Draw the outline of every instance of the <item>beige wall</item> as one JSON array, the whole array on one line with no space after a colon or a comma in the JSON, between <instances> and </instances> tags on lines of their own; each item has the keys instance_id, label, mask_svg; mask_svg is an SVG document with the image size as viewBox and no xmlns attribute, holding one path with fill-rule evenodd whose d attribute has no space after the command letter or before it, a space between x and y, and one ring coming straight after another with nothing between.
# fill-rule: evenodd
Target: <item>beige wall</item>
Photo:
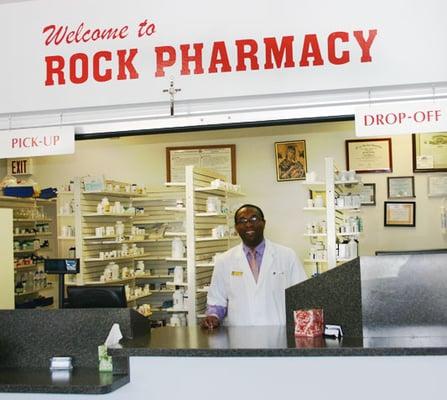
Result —
<instances>
[{"instance_id":1,"label":"beige wall","mask_svg":"<svg viewBox=\"0 0 447 400\"><path fill-rule=\"evenodd\" d=\"M11 209L0 209L0 236L3 240L0 240L0 286L1 284L0 293L0 309L14 309L14 302L15 304L14 293L15 286L14 279L13 246L13 215Z\"/></svg>"},{"instance_id":2,"label":"beige wall","mask_svg":"<svg viewBox=\"0 0 447 400\"><path fill-rule=\"evenodd\" d=\"M165 182L165 148L170 146L236 143L237 163L237 179L247 196L245 200L259 205L264 209L267 221L266 236L276 241L294 248L301 259L305 258L309 241L302 236L306 220L310 217L302 212L308 197L307 189L296 182L277 182L275 173L274 142L299 139L306 140L308 159L308 169L316 171L321 177L324 172L324 157L333 157L340 169L345 169L345 139L355 138L353 121L333 123L309 124L274 127L252 128L191 133L141 136L128 138L81 141L76 142L76 154L67 156L39 157L35 159L35 178L42 187L58 185L67 182L73 176L104 174L110 178L158 186ZM420 173L415 175L417 211L416 228L396 228L383 226L383 203L386 199L386 176L412 176L411 151L411 135L392 137L394 170L392 174L362 174L363 181L377 184L377 206L364 208L365 231L360 243L361 255L372 255L376 249L419 249L447 247L447 241L440 231L440 212L441 198L427 198L427 174Z\"/></svg>"},{"instance_id":3,"label":"beige wall","mask_svg":"<svg viewBox=\"0 0 447 400\"><path fill-rule=\"evenodd\" d=\"M0 177L2 177L6 175L7 171L7 166L6 159L0 159Z\"/></svg>"}]
</instances>

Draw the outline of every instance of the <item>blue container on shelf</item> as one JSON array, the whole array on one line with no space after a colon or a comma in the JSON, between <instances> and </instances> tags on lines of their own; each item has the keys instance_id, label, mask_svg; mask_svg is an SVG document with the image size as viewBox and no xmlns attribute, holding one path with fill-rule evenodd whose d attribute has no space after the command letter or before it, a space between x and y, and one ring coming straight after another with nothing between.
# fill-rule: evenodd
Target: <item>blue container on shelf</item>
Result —
<instances>
[{"instance_id":1,"label":"blue container on shelf","mask_svg":"<svg viewBox=\"0 0 447 400\"><path fill-rule=\"evenodd\" d=\"M57 188L46 188L41 190L39 197L43 199L49 199L57 197Z\"/></svg>"},{"instance_id":2,"label":"blue container on shelf","mask_svg":"<svg viewBox=\"0 0 447 400\"><path fill-rule=\"evenodd\" d=\"M3 189L3 193L5 196L18 197L32 197L34 193L34 188L31 186L9 186L11 187L6 187Z\"/></svg>"}]
</instances>

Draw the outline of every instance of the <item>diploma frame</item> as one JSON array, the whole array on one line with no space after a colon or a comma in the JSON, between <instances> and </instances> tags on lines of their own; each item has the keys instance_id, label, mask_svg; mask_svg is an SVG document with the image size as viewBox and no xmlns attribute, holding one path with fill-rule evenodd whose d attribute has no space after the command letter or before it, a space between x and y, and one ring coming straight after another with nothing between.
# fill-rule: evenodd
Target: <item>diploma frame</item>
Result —
<instances>
[{"instance_id":1,"label":"diploma frame","mask_svg":"<svg viewBox=\"0 0 447 400\"><path fill-rule=\"evenodd\" d=\"M346 140L346 160L347 170L354 170L358 173L392 172L392 145L391 138L374 138L370 139Z\"/></svg>"},{"instance_id":2,"label":"diploma frame","mask_svg":"<svg viewBox=\"0 0 447 400\"><path fill-rule=\"evenodd\" d=\"M405 176L401 177L387 177L387 191L389 199L410 198L415 198L414 181L414 176Z\"/></svg>"},{"instance_id":3,"label":"diploma frame","mask_svg":"<svg viewBox=\"0 0 447 400\"><path fill-rule=\"evenodd\" d=\"M227 150L230 155L227 165L226 164L225 169L230 171L231 177L231 183L236 184L236 145L232 144L227 144L225 145L214 145L192 146L170 147L166 147L166 170L167 182L171 182L173 175L173 171L177 166L174 160L176 159L175 155L181 155L186 150L193 154L195 153L198 156L205 151L212 154L215 149L216 153L221 150ZM204 167L208 169L214 169L211 167Z\"/></svg>"},{"instance_id":4,"label":"diploma frame","mask_svg":"<svg viewBox=\"0 0 447 400\"><path fill-rule=\"evenodd\" d=\"M413 172L447 172L447 132L440 132L436 133L432 133L412 134L412 148Z\"/></svg>"},{"instance_id":5,"label":"diploma frame","mask_svg":"<svg viewBox=\"0 0 447 400\"><path fill-rule=\"evenodd\" d=\"M432 175L427 177L428 188L427 189L428 197L447 197L447 174L439 174L435 175Z\"/></svg>"},{"instance_id":6,"label":"diploma frame","mask_svg":"<svg viewBox=\"0 0 447 400\"><path fill-rule=\"evenodd\" d=\"M376 184L374 183L363 183L362 187L360 190L361 205L364 206L375 206L376 204Z\"/></svg>"},{"instance_id":7,"label":"diploma frame","mask_svg":"<svg viewBox=\"0 0 447 400\"><path fill-rule=\"evenodd\" d=\"M416 203L408 201L396 202L392 202L384 201L384 226L393 227L416 227Z\"/></svg>"}]
</instances>

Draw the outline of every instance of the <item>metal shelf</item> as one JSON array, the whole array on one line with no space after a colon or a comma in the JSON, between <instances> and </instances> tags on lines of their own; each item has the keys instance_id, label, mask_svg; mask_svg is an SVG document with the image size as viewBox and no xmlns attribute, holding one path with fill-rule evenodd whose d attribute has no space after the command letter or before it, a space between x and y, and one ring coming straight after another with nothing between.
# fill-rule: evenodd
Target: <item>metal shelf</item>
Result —
<instances>
[{"instance_id":1,"label":"metal shelf","mask_svg":"<svg viewBox=\"0 0 447 400\"><path fill-rule=\"evenodd\" d=\"M20 297L35 294L40 292L46 290L52 289L53 285L52 284L48 284L46 287L35 289L33 290L20 293L15 293L15 297Z\"/></svg>"},{"instance_id":2,"label":"metal shelf","mask_svg":"<svg viewBox=\"0 0 447 400\"><path fill-rule=\"evenodd\" d=\"M211 186L208 186L204 187L198 187L193 190L196 192L202 192L219 195L224 196L224 195L233 196L245 196L245 194L241 192L238 192L221 188L216 188Z\"/></svg>"},{"instance_id":3,"label":"metal shelf","mask_svg":"<svg viewBox=\"0 0 447 400\"><path fill-rule=\"evenodd\" d=\"M188 283L186 282L182 282L178 283L178 282L169 281L165 283L167 284L165 285L170 286L180 286L184 287L188 286Z\"/></svg>"},{"instance_id":4,"label":"metal shelf","mask_svg":"<svg viewBox=\"0 0 447 400\"><path fill-rule=\"evenodd\" d=\"M82 214L83 217L88 217L88 218L92 217L105 218L128 218L136 216L134 215L136 214L124 213L105 213L103 214L93 213Z\"/></svg>"},{"instance_id":5,"label":"metal shelf","mask_svg":"<svg viewBox=\"0 0 447 400\"><path fill-rule=\"evenodd\" d=\"M169 279L174 277L174 275L159 275L146 274L142 275L135 275L135 279L145 279L149 280L152 279L156 280L163 279Z\"/></svg>"},{"instance_id":6,"label":"metal shelf","mask_svg":"<svg viewBox=\"0 0 447 400\"><path fill-rule=\"evenodd\" d=\"M215 212L200 212L195 214L196 217L227 217L227 214Z\"/></svg>"},{"instance_id":7,"label":"metal shelf","mask_svg":"<svg viewBox=\"0 0 447 400\"><path fill-rule=\"evenodd\" d=\"M134 302L140 299L151 296L153 294L150 292L148 293L147 293L137 296L132 297L127 299L127 302Z\"/></svg>"},{"instance_id":8,"label":"metal shelf","mask_svg":"<svg viewBox=\"0 0 447 400\"><path fill-rule=\"evenodd\" d=\"M82 194L85 195L98 195L102 196L119 197L123 197L131 199L134 198L139 198L144 197L147 195L145 194L138 194L134 192L126 192L106 191L83 191Z\"/></svg>"},{"instance_id":9,"label":"metal shelf","mask_svg":"<svg viewBox=\"0 0 447 400\"><path fill-rule=\"evenodd\" d=\"M84 285L106 285L123 283L130 282L134 280L134 277L129 277L120 279L115 280L97 281L90 281L84 282ZM76 286L76 285L77 284L73 285Z\"/></svg>"},{"instance_id":10,"label":"metal shelf","mask_svg":"<svg viewBox=\"0 0 447 400\"><path fill-rule=\"evenodd\" d=\"M164 207L165 211L182 212L186 212L186 208L184 207Z\"/></svg>"},{"instance_id":11,"label":"metal shelf","mask_svg":"<svg viewBox=\"0 0 447 400\"><path fill-rule=\"evenodd\" d=\"M141 256L137 256L131 255L133 256L128 256L114 257L99 259L101 258L88 258L84 259L84 262L106 262L119 260L136 259L134 258L139 257ZM144 255L141 255L142 258Z\"/></svg>"}]
</instances>

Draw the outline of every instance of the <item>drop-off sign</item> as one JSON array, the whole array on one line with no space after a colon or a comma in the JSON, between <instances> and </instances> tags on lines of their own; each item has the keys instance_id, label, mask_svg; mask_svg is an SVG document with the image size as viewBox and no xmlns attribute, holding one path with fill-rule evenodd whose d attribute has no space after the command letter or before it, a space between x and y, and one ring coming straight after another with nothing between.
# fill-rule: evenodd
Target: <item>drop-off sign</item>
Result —
<instances>
[{"instance_id":1,"label":"drop-off sign","mask_svg":"<svg viewBox=\"0 0 447 400\"><path fill-rule=\"evenodd\" d=\"M356 136L362 137L371 136L382 136L403 134L436 132L447 131L447 104L443 102L426 101L428 102L408 103L397 103L378 106L371 105L357 108L355 115Z\"/></svg>"}]
</instances>

